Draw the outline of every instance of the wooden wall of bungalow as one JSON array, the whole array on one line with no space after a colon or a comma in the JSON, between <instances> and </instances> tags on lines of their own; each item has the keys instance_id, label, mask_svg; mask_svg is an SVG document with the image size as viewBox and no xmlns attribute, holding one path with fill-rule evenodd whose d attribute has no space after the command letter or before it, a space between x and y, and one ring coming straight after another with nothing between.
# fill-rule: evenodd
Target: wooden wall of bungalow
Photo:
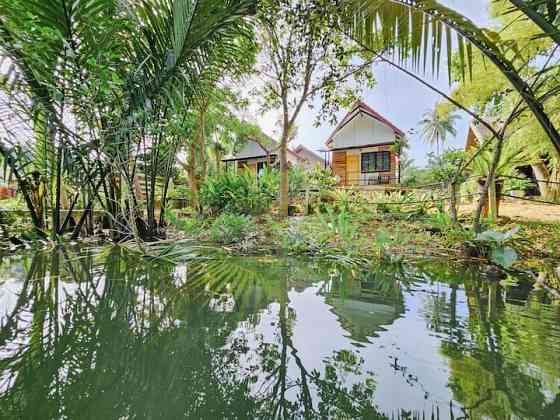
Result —
<instances>
[{"instance_id":1,"label":"wooden wall of bungalow","mask_svg":"<svg viewBox=\"0 0 560 420\"><path fill-rule=\"evenodd\" d=\"M332 166L333 172L339 179L339 185L344 186L357 186L378 185L395 184L398 180L398 154L392 150L392 144L378 145L367 147L352 148L332 151ZM388 165L386 169L381 170L363 171L363 165L372 160L379 160L386 161Z\"/></svg>"}]
</instances>

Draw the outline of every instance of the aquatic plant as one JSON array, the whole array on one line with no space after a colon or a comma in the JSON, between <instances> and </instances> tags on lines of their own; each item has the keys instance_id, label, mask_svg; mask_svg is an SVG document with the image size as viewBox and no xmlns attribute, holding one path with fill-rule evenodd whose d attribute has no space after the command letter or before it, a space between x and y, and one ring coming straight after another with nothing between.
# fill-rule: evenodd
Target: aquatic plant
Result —
<instances>
[{"instance_id":1,"label":"aquatic plant","mask_svg":"<svg viewBox=\"0 0 560 420\"><path fill-rule=\"evenodd\" d=\"M508 231L503 233L492 230L485 231L477 235L474 240L468 242L470 244L479 250L481 254L489 258L494 263L504 268L510 268L518 259L518 255L515 249L511 245L514 241L514 235L519 232L519 227L515 227Z\"/></svg>"}]
</instances>

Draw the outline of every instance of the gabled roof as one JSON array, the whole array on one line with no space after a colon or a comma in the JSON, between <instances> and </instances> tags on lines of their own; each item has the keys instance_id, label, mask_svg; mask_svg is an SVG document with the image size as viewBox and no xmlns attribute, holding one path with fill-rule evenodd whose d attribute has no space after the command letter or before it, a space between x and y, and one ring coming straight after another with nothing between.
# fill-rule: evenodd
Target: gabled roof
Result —
<instances>
[{"instance_id":1,"label":"gabled roof","mask_svg":"<svg viewBox=\"0 0 560 420\"><path fill-rule=\"evenodd\" d=\"M247 141L243 148L236 154L232 156L227 156L221 160L225 161L238 160L243 160L255 158L262 158L268 155L274 155L278 154L280 148L280 144L269 136L265 136L262 141L260 141L252 137L247 138ZM295 152L288 148L288 153L296 158L299 158ZM251 143L254 147L254 150L250 150Z\"/></svg>"},{"instance_id":2,"label":"gabled roof","mask_svg":"<svg viewBox=\"0 0 560 420\"><path fill-rule=\"evenodd\" d=\"M306 155L310 157L311 157L317 161L324 161L324 159L316 153L308 148L302 145L298 145L295 149L292 150L297 156L303 159L307 159Z\"/></svg>"},{"instance_id":3,"label":"gabled roof","mask_svg":"<svg viewBox=\"0 0 560 420\"><path fill-rule=\"evenodd\" d=\"M481 124L478 121L472 120L469 126L469 130L467 134L467 138L465 146L465 151L469 151L474 147L482 143L486 139L492 135L491 131L485 126Z\"/></svg>"},{"instance_id":4,"label":"gabled roof","mask_svg":"<svg viewBox=\"0 0 560 420\"><path fill-rule=\"evenodd\" d=\"M352 108L341 121L329 137L325 144L329 147L332 142L335 135L347 124L354 118L361 113L363 113L377 120L392 129L395 135L401 137L405 136L404 132L397 127L387 119L374 110L362 101L357 101Z\"/></svg>"}]
</instances>

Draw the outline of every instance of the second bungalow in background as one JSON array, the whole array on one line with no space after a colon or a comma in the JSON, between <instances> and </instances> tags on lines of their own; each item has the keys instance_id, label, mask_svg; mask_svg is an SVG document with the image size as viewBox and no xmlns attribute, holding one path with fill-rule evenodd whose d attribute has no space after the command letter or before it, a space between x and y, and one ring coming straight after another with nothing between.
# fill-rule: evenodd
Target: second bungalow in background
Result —
<instances>
[{"instance_id":1,"label":"second bungalow in background","mask_svg":"<svg viewBox=\"0 0 560 420\"><path fill-rule=\"evenodd\" d=\"M233 156L222 159L227 168L233 166L238 170L248 170L257 176L266 166L275 167L278 163L278 157L279 143L267 136L264 140L249 139L240 151ZM318 165L324 167L326 161L309 149L301 145L293 149L288 149L288 161L289 165L299 167L305 169L312 169Z\"/></svg>"}]
</instances>

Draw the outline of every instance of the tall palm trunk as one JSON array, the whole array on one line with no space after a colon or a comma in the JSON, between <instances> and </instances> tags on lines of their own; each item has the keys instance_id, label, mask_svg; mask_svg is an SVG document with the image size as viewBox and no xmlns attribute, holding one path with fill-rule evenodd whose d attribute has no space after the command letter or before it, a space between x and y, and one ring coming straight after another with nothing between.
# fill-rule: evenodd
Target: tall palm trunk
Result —
<instances>
[{"instance_id":1,"label":"tall palm trunk","mask_svg":"<svg viewBox=\"0 0 560 420\"><path fill-rule=\"evenodd\" d=\"M192 205L197 211L201 212L200 197L200 185L205 180L207 172L207 162L206 149L205 132L204 128L206 119L206 112L208 108L208 101L205 101L202 105L199 111L198 127L194 139L189 143L188 152L187 174L191 193L191 201Z\"/></svg>"}]
</instances>

